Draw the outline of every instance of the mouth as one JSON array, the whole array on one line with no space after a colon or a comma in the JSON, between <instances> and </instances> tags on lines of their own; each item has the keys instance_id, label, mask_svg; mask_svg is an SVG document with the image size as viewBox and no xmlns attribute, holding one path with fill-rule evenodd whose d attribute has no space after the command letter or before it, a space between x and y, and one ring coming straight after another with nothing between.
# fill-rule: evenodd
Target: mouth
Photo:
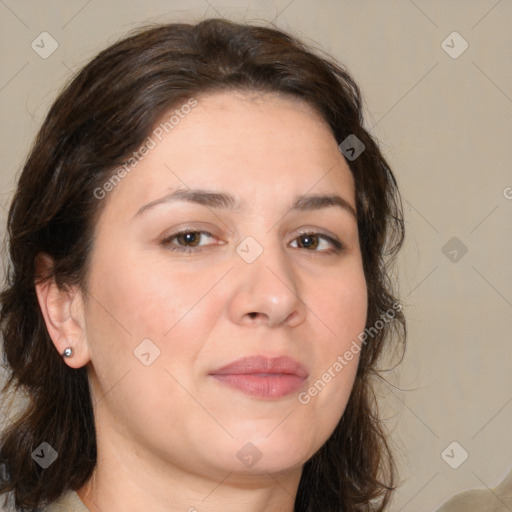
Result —
<instances>
[{"instance_id":1,"label":"mouth","mask_svg":"<svg viewBox=\"0 0 512 512\"><path fill-rule=\"evenodd\" d=\"M268 358L264 356L251 356L239 359L210 373L210 375L220 382L232 388L248 395L267 399L284 397L299 390L308 376L308 372L300 363L289 357L285 356L274 358Z\"/></svg>"}]
</instances>

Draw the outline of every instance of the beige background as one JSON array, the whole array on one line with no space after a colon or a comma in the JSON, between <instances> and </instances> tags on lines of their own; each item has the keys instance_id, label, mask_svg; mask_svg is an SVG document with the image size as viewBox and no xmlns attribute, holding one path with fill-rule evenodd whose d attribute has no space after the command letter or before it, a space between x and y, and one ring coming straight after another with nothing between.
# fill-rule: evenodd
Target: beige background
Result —
<instances>
[{"instance_id":1,"label":"beige background","mask_svg":"<svg viewBox=\"0 0 512 512\"><path fill-rule=\"evenodd\" d=\"M399 259L400 287L409 324L408 348L401 370L389 374L383 401L400 461L403 485L396 494L392 511L432 512L451 495L466 489L495 487L512 467L512 446L510 430L512 423L512 271L511 267L512 169L510 158L512 123L512 2L491 0L427 1L270 0L252 1L204 0L50 1L0 0L0 35L2 47L0 78L1 139L0 210L3 238L6 211L17 173L47 109L66 80L100 50L142 22L197 21L206 16L223 16L237 20L274 23L331 53L349 68L363 90L367 109L367 125L377 137L398 178L405 202L407 241ZM60 46L48 59L42 59L30 46L42 31L50 33ZM470 456L458 469L452 469L440 455L455 440ZM458 58L451 58L441 44L454 30L470 45ZM455 263L442 253L444 245L456 236L469 251ZM460 39L448 38L451 53L462 48ZM462 454L458 447L447 458L454 464Z\"/></svg>"}]
</instances>

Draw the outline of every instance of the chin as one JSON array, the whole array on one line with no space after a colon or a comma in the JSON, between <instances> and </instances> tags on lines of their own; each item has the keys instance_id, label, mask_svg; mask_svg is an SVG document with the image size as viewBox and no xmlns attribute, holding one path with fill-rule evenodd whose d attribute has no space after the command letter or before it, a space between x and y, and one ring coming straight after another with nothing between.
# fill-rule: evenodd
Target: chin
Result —
<instances>
[{"instance_id":1,"label":"chin","mask_svg":"<svg viewBox=\"0 0 512 512\"><path fill-rule=\"evenodd\" d=\"M300 469L304 464L321 446L311 446L311 442L303 437L294 437L290 435L276 435L274 438L272 434L267 437L261 436L242 441L236 440L230 442L230 448L226 447L222 454L218 454L227 470L242 474L253 475L284 472Z\"/></svg>"}]
</instances>

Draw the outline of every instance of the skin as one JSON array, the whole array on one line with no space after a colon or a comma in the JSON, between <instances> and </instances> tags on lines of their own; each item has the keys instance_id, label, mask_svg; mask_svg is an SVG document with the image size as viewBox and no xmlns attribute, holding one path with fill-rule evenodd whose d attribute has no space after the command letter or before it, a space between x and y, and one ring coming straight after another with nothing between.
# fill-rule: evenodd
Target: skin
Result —
<instances>
[{"instance_id":1,"label":"skin","mask_svg":"<svg viewBox=\"0 0 512 512\"><path fill-rule=\"evenodd\" d=\"M49 333L59 353L71 345L75 354L62 362L74 368L87 366L94 407L99 461L92 477L78 494L90 510L224 511L235 506L238 511L292 511L303 465L332 434L345 409L355 377L358 354L307 404L299 403L298 392L305 391L343 355L366 325L367 292L355 218L347 209L331 206L308 211L290 211L294 199L301 194L338 194L356 210L353 177L327 124L310 106L297 99L279 95L224 92L197 97L198 104L103 200L107 204L98 221L85 294L78 288L60 291L52 281L37 285L38 298ZM209 375L212 370L247 355L290 356L305 366L309 375L299 391L280 398L253 397L227 386ZM136 216L138 209L179 187L199 188L232 193L243 205L236 211L186 202L163 203ZM212 233L196 237L194 253L175 252L161 242L183 228ZM152 340L161 354L147 367L133 353L145 338ZM250 235L264 251L250 264L235 249ZM257 447L262 458L249 468L236 455L250 441ZM345 246L340 251L320 234L336 237ZM180 248L188 242L174 237L171 245ZM305 241L302 228L319 236ZM43 256L37 261L40 266L52 264Z\"/></svg>"}]
</instances>

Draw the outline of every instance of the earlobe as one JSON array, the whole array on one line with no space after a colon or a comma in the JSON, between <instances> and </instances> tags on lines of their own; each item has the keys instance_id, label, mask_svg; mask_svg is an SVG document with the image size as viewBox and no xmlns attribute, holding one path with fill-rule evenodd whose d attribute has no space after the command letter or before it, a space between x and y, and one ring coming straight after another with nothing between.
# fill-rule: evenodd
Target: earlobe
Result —
<instances>
[{"instance_id":1,"label":"earlobe","mask_svg":"<svg viewBox=\"0 0 512 512\"><path fill-rule=\"evenodd\" d=\"M35 259L36 278L34 284L39 305L49 334L56 349L68 365L74 368L79 368L88 363L90 359L85 334L83 316L83 303L81 299L81 292L78 286L69 289L59 288L54 278L50 277L53 261L47 254L39 253Z\"/></svg>"}]
</instances>

